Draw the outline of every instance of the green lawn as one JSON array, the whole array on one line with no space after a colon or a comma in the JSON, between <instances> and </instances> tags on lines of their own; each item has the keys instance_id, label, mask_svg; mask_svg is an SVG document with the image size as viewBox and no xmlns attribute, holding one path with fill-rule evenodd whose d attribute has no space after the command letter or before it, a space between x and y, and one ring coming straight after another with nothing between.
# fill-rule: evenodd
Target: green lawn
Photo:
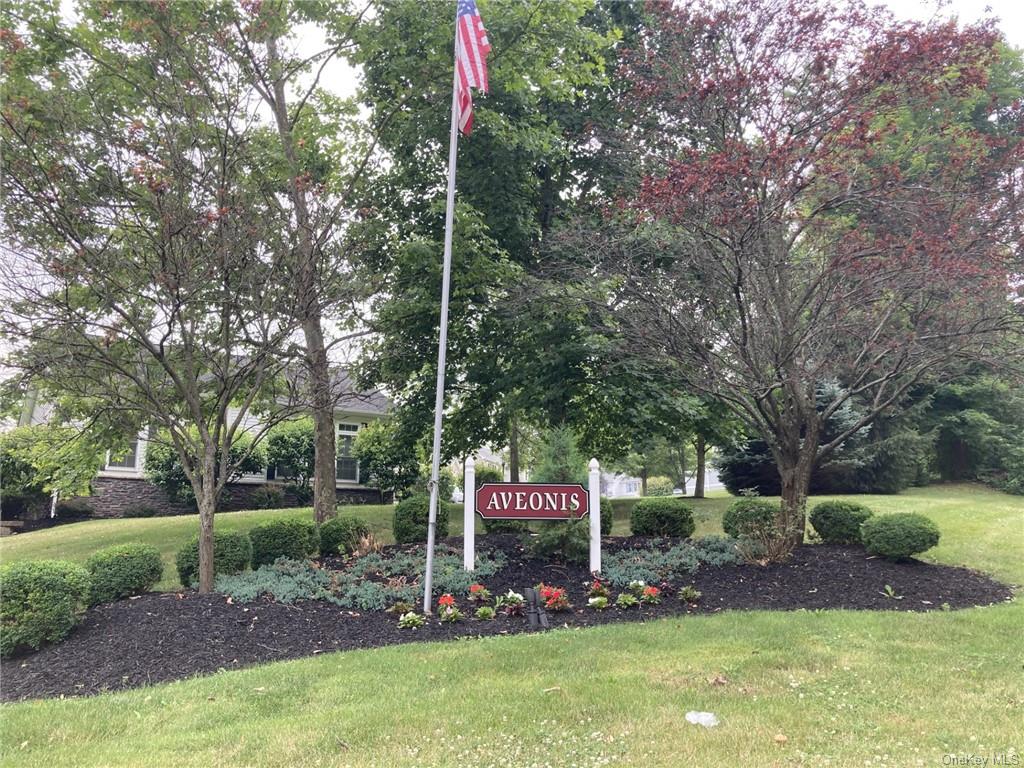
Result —
<instances>
[{"instance_id":1,"label":"green lawn","mask_svg":"<svg viewBox=\"0 0 1024 768\"><path fill-rule=\"evenodd\" d=\"M928 614L846 612L736 613L447 644L426 644L326 655L87 699L31 702L0 707L0 761L5 766L600 766L604 765L943 766L953 756L1015 754L1024 751L1024 673L1021 666L1024 607L1019 599L1010 605ZM926 559L978 567L1009 583L1024 583L1024 500L972 486L938 486L889 497L857 497L882 512L913 510L930 515L943 530L943 542ZM33 551L31 539L71 534L76 525L54 531L23 535L3 543L3 556L80 555L85 545L49 541ZM81 523L95 545L106 543L117 526L177 522ZM723 724L711 731L687 724L682 717L690 709L716 712ZM707 530L726 501L713 498L702 505ZM238 513L220 518L235 526L271 513ZM111 526L104 540L88 526Z\"/></svg>"}]
</instances>

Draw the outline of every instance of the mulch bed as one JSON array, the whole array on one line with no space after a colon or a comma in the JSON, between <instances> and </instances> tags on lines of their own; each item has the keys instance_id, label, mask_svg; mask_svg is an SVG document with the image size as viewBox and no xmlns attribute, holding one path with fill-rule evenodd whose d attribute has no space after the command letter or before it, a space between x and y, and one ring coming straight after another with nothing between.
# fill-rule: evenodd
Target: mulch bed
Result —
<instances>
[{"instance_id":1,"label":"mulch bed","mask_svg":"<svg viewBox=\"0 0 1024 768\"><path fill-rule=\"evenodd\" d=\"M248 604L233 604L225 596L184 593L155 593L94 607L65 642L3 663L0 700L96 694L277 660L298 658L326 652L413 642L530 632L526 617L499 617L493 621L468 620L452 625L432 621L417 630L401 630L392 613L348 611L326 602L308 601L285 605L263 600ZM735 610L845 609L921 611L987 605L1012 599L1012 589L972 570L917 562L895 563L868 557L862 548L821 545L802 546L785 565L700 567L692 579L673 585L660 605L598 611L586 607L587 567L558 565L528 558L516 536L480 536L478 551L500 548L507 553L509 564L484 582L495 596L542 582L567 587L574 611L550 614L552 626L580 627L625 621L645 621L669 616ZM689 607L675 598L675 589L690 582L704 594L699 604ZM616 539L606 543L606 550L643 545L644 540ZM459 603L470 616L473 608L459 595ZM901 600L883 594L889 584ZM458 537L448 543L461 547Z\"/></svg>"}]
</instances>

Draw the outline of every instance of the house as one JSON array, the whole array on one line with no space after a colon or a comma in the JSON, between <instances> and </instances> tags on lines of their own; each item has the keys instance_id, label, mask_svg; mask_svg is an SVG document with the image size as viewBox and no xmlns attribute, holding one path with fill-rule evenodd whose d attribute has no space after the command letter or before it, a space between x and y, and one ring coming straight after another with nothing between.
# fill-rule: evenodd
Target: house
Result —
<instances>
[{"instance_id":1,"label":"house","mask_svg":"<svg viewBox=\"0 0 1024 768\"><path fill-rule=\"evenodd\" d=\"M112 456L108 454L104 465L92 482L92 495L66 501L79 507L87 507L92 514L99 517L120 517L140 507L152 508L158 515L191 513L195 510L188 505L172 501L162 489L147 481L144 471L147 443L146 432L141 432L124 455ZM382 392L356 392L348 372L341 370L336 372L332 383L338 405L335 414L337 462L336 492L339 503L377 503L380 499L377 489L367 485L367 479L354 455L354 440L360 429L386 414L390 406L388 398ZM262 472L243 475L227 486L219 511L253 509L258 492L274 487L283 493L283 506L300 506L305 504L285 490L285 484L274 467L267 467ZM51 411L49 404L35 402L30 398L25 405L18 425L45 423ZM250 416L243 425L250 428L258 426L258 419ZM233 418L238 413L229 409L228 419Z\"/></svg>"}]
</instances>

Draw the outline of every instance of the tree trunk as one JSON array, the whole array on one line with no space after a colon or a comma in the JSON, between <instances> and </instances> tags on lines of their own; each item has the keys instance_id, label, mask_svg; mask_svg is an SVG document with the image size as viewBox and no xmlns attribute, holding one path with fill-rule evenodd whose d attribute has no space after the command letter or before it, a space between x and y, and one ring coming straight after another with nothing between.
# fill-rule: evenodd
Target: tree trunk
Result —
<instances>
[{"instance_id":1,"label":"tree trunk","mask_svg":"<svg viewBox=\"0 0 1024 768\"><path fill-rule=\"evenodd\" d=\"M813 465L813 455L802 451L796 463L787 463L779 467L782 497L780 522L782 527L788 534L792 546L800 546L804 540L807 501L811 472Z\"/></svg>"},{"instance_id":2,"label":"tree trunk","mask_svg":"<svg viewBox=\"0 0 1024 768\"><path fill-rule=\"evenodd\" d=\"M306 351L311 401L311 409L314 426L314 462L313 495L314 516L317 523L322 523L334 515L336 506L336 441L333 400L330 382L330 373L319 320L303 321L303 329L306 340Z\"/></svg>"},{"instance_id":3,"label":"tree trunk","mask_svg":"<svg viewBox=\"0 0 1024 768\"><path fill-rule=\"evenodd\" d=\"M680 479L679 484L683 496L687 496L687 478L686 474L687 470L687 463L686 448L685 441L679 450L679 462L678 467L680 471L679 474Z\"/></svg>"},{"instance_id":4,"label":"tree trunk","mask_svg":"<svg viewBox=\"0 0 1024 768\"><path fill-rule=\"evenodd\" d=\"M640 471L641 487L641 495L646 498L647 495L647 481L648 473L646 467L642 467Z\"/></svg>"},{"instance_id":5,"label":"tree trunk","mask_svg":"<svg viewBox=\"0 0 1024 768\"><path fill-rule=\"evenodd\" d=\"M517 419L514 414L510 418L509 457L510 482L519 483L520 471L519 440Z\"/></svg>"},{"instance_id":6,"label":"tree trunk","mask_svg":"<svg viewBox=\"0 0 1024 768\"><path fill-rule=\"evenodd\" d=\"M696 453L696 468L694 492L694 498L705 498L705 493L706 456L707 448L705 438L701 435L697 435L695 443Z\"/></svg>"},{"instance_id":7,"label":"tree trunk","mask_svg":"<svg viewBox=\"0 0 1024 768\"><path fill-rule=\"evenodd\" d=\"M207 449L200 468L201 488L195 489L200 521L199 552L199 593L212 593L215 578L214 563L214 545L213 541L214 525L214 515L216 504L216 484L214 478L216 463L214 449Z\"/></svg>"}]
</instances>

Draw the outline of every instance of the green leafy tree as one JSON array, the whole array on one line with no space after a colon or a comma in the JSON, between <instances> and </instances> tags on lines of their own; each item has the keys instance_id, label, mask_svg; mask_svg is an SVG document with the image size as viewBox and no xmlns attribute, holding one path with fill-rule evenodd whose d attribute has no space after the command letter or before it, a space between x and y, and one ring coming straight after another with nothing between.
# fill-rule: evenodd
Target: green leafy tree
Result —
<instances>
[{"instance_id":1,"label":"green leafy tree","mask_svg":"<svg viewBox=\"0 0 1024 768\"><path fill-rule=\"evenodd\" d=\"M306 417L282 422L269 431L266 441L266 454L268 465L275 468L277 477L288 481L303 491L309 491L315 467L314 425L312 419Z\"/></svg>"},{"instance_id":2,"label":"green leafy tree","mask_svg":"<svg viewBox=\"0 0 1024 768\"><path fill-rule=\"evenodd\" d=\"M493 50L488 63L490 94L476 100L473 134L460 140L447 369L451 406L446 415L444 457L462 457L483 444L508 445L511 478L518 480L521 438L532 429L570 423L587 449L595 454L618 453L635 411L629 406L643 398L643 382L615 364L608 343L592 330L587 308L544 270L543 244L554 224L601 186L613 185L621 172L613 153L597 151L608 126L621 118L614 105L618 81L606 64L619 41L634 34L638 16L629 4L571 0L560 3L481 5ZM434 387L444 206L445 154L450 112L453 20L450 6L405 0L386 4L359 26L355 59L366 75L361 97L379 122L392 115L380 133L380 143L392 161L364 229L374 244L366 253L382 282L363 370L365 381L386 385L396 394L399 429L415 442L429 429Z\"/></svg>"},{"instance_id":3,"label":"green leafy tree","mask_svg":"<svg viewBox=\"0 0 1024 768\"><path fill-rule=\"evenodd\" d=\"M5 46L0 131L4 149L5 250L0 279L9 302L0 324L6 347L3 363L38 390L40 400L57 403L61 426L90 425L112 435L127 421L137 430L148 424L165 434L195 495L200 517L199 578L201 592L213 589L213 516L220 493L245 459L234 449L242 433L249 432L253 449L276 420L292 414L293 385L280 354L294 330L287 289L279 280L280 255L288 252L277 218L276 191L263 185L252 151L260 135L245 75L223 44L235 27L230 6L187 3L82 3L74 23L62 18L54 7L27 1L5 3L0 11ZM257 414L262 427L247 429L248 416Z\"/></svg>"},{"instance_id":4,"label":"green leafy tree","mask_svg":"<svg viewBox=\"0 0 1024 768\"><path fill-rule=\"evenodd\" d=\"M586 486L587 480L587 460L578 448L575 436L570 427L551 427L544 435L535 464L531 472L531 480L536 482L555 483L579 483Z\"/></svg>"},{"instance_id":5,"label":"green leafy tree","mask_svg":"<svg viewBox=\"0 0 1024 768\"><path fill-rule=\"evenodd\" d=\"M414 445L403 438L394 419L387 418L371 422L358 432L355 441L355 454L360 463L361 471L367 473L369 483L378 488L383 503L385 493L389 492L400 495L412 487L420 475L419 459Z\"/></svg>"}]
</instances>

